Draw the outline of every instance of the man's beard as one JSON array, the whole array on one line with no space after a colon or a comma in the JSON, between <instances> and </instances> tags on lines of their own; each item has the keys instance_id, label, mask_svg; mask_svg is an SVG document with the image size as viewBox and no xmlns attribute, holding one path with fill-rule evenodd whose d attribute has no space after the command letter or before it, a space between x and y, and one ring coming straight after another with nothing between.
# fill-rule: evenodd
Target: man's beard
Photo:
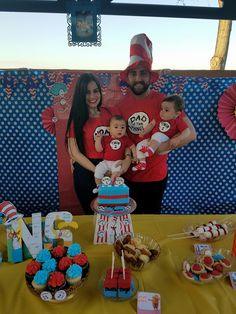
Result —
<instances>
[{"instance_id":1,"label":"man's beard","mask_svg":"<svg viewBox=\"0 0 236 314\"><path fill-rule=\"evenodd\" d=\"M150 84L147 84L143 81L139 81L141 82L138 82L132 85L129 85L129 87L135 95L138 95L136 96L144 94L148 89ZM142 85L141 89L140 86L140 85Z\"/></svg>"}]
</instances>

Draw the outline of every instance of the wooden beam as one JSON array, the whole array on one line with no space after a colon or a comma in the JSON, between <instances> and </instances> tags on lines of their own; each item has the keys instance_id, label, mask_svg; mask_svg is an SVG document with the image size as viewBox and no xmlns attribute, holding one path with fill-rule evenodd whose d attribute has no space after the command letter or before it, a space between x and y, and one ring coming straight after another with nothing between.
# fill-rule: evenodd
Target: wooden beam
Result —
<instances>
[{"instance_id":1,"label":"wooden beam","mask_svg":"<svg viewBox=\"0 0 236 314\"><path fill-rule=\"evenodd\" d=\"M188 6L166 5L138 4L134 4L114 3L108 0L100 0L101 8L100 15L109 15L132 16L161 17L184 18L213 19L221 20L220 19L236 20L236 0L224 0L224 8L204 7L192 7ZM50 13L69 13L69 7L68 5L70 1L66 0L48 1L49 0L41 1L32 1L10 0L2 1L0 0L0 11L11 12L27 12Z\"/></svg>"}]
</instances>

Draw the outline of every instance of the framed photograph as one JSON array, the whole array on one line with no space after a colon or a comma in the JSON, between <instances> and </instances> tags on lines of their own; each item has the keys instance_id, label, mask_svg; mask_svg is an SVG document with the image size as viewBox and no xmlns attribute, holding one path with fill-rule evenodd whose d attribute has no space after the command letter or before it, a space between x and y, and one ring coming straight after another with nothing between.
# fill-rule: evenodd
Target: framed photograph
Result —
<instances>
[{"instance_id":1,"label":"framed photograph","mask_svg":"<svg viewBox=\"0 0 236 314\"><path fill-rule=\"evenodd\" d=\"M71 14L68 14L67 18L68 24L68 42L69 46L75 45L84 46L101 45L101 26L100 28L101 21L101 17L97 14L97 10L95 6L87 5L88 6L83 6L77 7L72 10Z\"/></svg>"}]
</instances>

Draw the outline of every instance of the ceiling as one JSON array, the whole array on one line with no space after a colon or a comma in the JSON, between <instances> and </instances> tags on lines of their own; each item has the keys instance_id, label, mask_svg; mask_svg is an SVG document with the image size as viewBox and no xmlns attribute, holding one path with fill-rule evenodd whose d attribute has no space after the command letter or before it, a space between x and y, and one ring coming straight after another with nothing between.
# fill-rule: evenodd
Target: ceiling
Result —
<instances>
[{"instance_id":1,"label":"ceiling","mask_svg":"<svg viewBox=\"0 0 236 314\"><path fill-rule=\"evenodd\" d=\"M0 0L0 11L11 12L28 12L51 13L70 13L70 4L73 5L77 3L79 9L80 4L91 2L95 5L99 5L98 13L102 15L138 16L157 17L169 17L188 18L211 19L223 19L236 20L236 0L224 0L224 5L222 8L214 7L194 7L183 5L170 5L148 4L121 3L114 2L111 0L38 0L27 0L23 1L19 0L8 0L4 1Z\"/></svg>"}]
</instances>

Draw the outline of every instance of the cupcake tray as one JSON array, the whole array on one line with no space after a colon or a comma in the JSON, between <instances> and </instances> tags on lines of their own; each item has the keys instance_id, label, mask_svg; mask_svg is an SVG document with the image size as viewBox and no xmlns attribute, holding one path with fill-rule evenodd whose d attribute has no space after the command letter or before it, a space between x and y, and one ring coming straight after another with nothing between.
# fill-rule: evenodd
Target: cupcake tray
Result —
<instances>
[{"instance_id":1,"label":"cupcake tray","mask_svg":"<svg viewBox=\"0 0 236 314\"><path fill-rule=\"evenodd\" d=\"M71 285L67 284L59 290L53 291L46 287L44 291L38 291L33 288L30 282L26 279L26 284L31 293L35 295L41 299L42 300L48 302L57 303L64 302L73 298L77 293L79 288L82 286L88 275L88 272L85 277L81 279L79 283L75 285Z\"/></svg>"}]
</instances>

